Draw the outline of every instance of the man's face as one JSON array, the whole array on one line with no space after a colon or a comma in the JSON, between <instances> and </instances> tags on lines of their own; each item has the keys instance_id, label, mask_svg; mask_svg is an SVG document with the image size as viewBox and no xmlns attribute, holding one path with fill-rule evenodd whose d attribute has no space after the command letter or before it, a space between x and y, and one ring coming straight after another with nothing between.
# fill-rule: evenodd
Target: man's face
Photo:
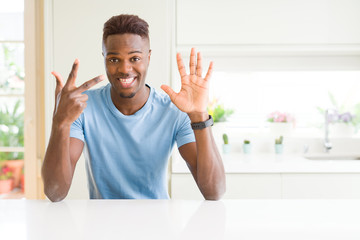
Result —
<instances>
[{"instance_id":1,"label":"man's face","mask_svg":"<svg viewBox=\"0 0 360 240\"><path fill-rule=\"evenodd\" d=\"M112 86L112 93L123 98L132 98L139 92L144 92L145 86L145 78L149 64L151 51L149 48L149 41L147 39L135 34L116 34L114 35L109 35L103 44L103 52L107 76Z\"/></svg>"}]
</instances>

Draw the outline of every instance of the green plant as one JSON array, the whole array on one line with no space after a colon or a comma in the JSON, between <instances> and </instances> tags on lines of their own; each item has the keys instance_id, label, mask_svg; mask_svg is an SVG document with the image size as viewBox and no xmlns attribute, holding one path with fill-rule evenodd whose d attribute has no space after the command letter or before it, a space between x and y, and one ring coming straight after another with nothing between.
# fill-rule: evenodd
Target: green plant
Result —
<instances>
[{"instance_id":1,"label":"green plant","mask_svg":"<svg viewBox=\"0 0 360 240\"><path fill-rule=\"evenodd\" d=\"M280 138L275 139L275 144L282 144L283 142L283 136L278 137Z\"/></svg>"},{"instance_id":2,"label":"green plant","mask_svg":"<svg viewBox=\"0 0 360 240\"><path fill-rule=\"evenodd\" d=\"M12 178L12 173L10 169L10 168L5 165L1 167L0 170L0 180L6 180Z\"/></svg>"},{"instance_id":3,"label":"green plant","mask_svg":"<svg viewBox=\"0 0 360 240\"><path fill-rule=\"evenodd\" d=\"M250 140L244 140L244 144L250 144Z\"/></svg>"},{"instance_id":4,"label":"green plant","mask_svg":"<svg viewBox=\"0 0 360 240\"><path fill-rule=\"evenodd\" d=\"M228 135L227 134L223 134L223 138L224 144L229 144Z\"/></svg>"},{"instance_id":5,"label":"green plant","mask_svg":"<svg viewBox=\"0 0 360 240\"><path fill-rule=\"evenodd\" d=\"M24 114L21 108L22 101L18 100L15 104L13 109L9 111L9 107L6 105L2 108L0 108L0 146L9 147L9 146L14 147L24 147ZM0 152L0 160L23 159L23 153L13 152Z\"/></svg>"},{"instance_id":6,"label":"green plant","mask_svg":"<svg viewBox=\"0 0 360 240\"><path fill-rule=\"evenodd\" d=\"M23 51L21 45L16 43L2 43L0 46L0 54L1 58L0 61L3 68L1 69L0 74L0 91L6 93L23 93L24 83L24 77L25 75L23 66L21 66L17 63L18 57L16 53Z\"/></svg>"},{"instance_id":7,"label":"green plant","mask_svg":"<svg viewBox=\"0 0 360 240\"><path fill-rule=\"evenodd\" d=\"M222 122L226 121L227 117L228 117L234 113L235 112L231 109L225 109L224 105L219 103L218 99L215 99L209 103L207 110L209 115L212 115L214 122Z\"/></svg>"},{"instance_id":8,"label":"green plant","mask_svg":"<svg viewBox=\"0 0 360 240\"><path fill-rule=\"evenodd\" d=\"M354 106L354 108L346 107L345 104L340 104L336 101L335 97L332 93L328 92L328 94L330 101L332 105L330 113L328 113L327 120L331 123L341 123L350 124L354 126L358 126L360 122L360 103ZM322 117L325 115L326 110L325 108L317 107L318 112L320 113Z\"/></svg>"}]
</instances>

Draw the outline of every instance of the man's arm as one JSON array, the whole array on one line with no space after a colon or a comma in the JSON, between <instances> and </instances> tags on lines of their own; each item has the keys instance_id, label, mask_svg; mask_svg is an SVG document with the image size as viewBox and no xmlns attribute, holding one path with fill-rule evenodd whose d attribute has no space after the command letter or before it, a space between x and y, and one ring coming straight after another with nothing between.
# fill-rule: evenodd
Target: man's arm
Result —
<instances>
[{"instance_id":1,"label":"man's arm","mask_svg":"<svg viewBox=\"0 0 360 240\"><path fill-rule=\"evenodd\" d=\"M226 184L224 168L221 157L216 146L210 127L194 131L196 142L183 145L179 149L180 153L186 162L199 188L205 199L210 200L218 200L225 192L226 188ZM190 60L190 75L187 74L180 54L177 54L177 62L179 71L181 78L181 89L179 93L174 92L169 86L163 85L161 87L170 97L172 102L182 111L187 113L192 123L207 121L209 117L207 111L208 102L209 82L212 73L213 63L211 62L205 78L202 77L202 59L199 52L196 59L195 49L191 49Z\"/></svg>"},{"instance_id":2,"label":"man's arm","mask_svg":"<svg viewBox=\"0 0 360 240\"><path fill-rule=\"evenodd\" d=\"M220 199L225 192L226 188L225 176L224 169L220 155L218 151L215 143L210 128L199 130L194 130L196 142L189 143L184 145L179 148L179 152L186 162L202 194L206 200L216 200Z\"/></svg>"},{"instance_id":3,"label":"man's arm","mask_svg":"<svg viewBox=\"0 0 360 240\"><path fill-rule=\"evenodd\" d=\"M57 82L55 93L55 104L51 134L49 142L42 167L42 175L44 183L44 191L47 197L52 201L60 201L66 197L70 188L76 164L81 154L84 144L80 139L70 138L70 128L72 124L80 115L85 108L88 97L87 95L82 93L90 88L104 78L103 76L99 76L86 82L79 87L75 87L75 82L79 65L79 61L75 60L71 71L65 85L64 86L62 78L59 73L53 72Z\"/></svg>"},{"instance_id":4,"label":"man's arm","mask_svg":"<svg viewBox=\"0 0 360 240\"><path fill-rule=\"evenodd\" d=\"M70 127L61 128L53 124L51 135L42 167L42 174L44 185L44 191L46 195L51 201L55 202L63 200L67 195L70 188L76 164L81 155L84 144L81 140L69 137L70 131Z\"/></svg>"}]
</instances>

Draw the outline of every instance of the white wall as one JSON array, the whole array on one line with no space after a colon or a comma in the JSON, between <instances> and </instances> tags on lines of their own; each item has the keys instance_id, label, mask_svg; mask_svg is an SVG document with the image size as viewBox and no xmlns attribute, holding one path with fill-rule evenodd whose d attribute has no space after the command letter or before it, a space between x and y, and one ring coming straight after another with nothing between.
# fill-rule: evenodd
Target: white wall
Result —
<instances>
[{"instance_id":1,"label":"white wall","mask_svg":"<svg viewBox=\"0 0 360 240\"><path fill-rule=\"evenodd\" d=\"M50 71L54 70L60 72L65 80L76 57L80 60L80 65L77 82L78 85L100 74L105 74L101 45L102 37L102 30L104 22L114 15L123 14L135 14L147 21L149 24L150 37L152 53L149 70L147 76L147 83L159 89L161 84L170 84L171 24L171 15L172 1L162 0L104 0L100 1L96 0L54 0L45 2L45 43L46 73L50 82L45 83L46 107L46 136L48 140L50 134L51 122L54 100L53 94L55 87L55 81L50 75ZM70 192L67 199L76 198L88 198L86 182L85 164L82 156L78 163ZM103 81L103 86L108 81Z\"/></svg>"}]
</instances>

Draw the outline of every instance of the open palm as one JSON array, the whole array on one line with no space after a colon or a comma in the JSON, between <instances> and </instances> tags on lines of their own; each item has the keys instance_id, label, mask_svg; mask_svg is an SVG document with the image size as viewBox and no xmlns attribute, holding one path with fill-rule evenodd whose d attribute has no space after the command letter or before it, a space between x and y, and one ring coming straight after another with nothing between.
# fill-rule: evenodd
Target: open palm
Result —
<instances>
[{"instance_id":1,"label":"open palm","mask_svg":"<svg viewBox=\"0 0 360 240\"><path fill-rule=\"evenodd\" d=\"M161 87L169 96L172 102L182 111L188 113L202 113L206 112L207 107L208 103L209 87L209 82L211 75L213 67L213 63L211 62L207 73L204 79L202 76L202 60L200 51L196 57L195 49L192 47L190 57L190 74L187 74L180 53L177 54L177 62L178 68L181 78L181 90L177 93L167 85L162 85Z\"/></svg>"}]
</instances>

